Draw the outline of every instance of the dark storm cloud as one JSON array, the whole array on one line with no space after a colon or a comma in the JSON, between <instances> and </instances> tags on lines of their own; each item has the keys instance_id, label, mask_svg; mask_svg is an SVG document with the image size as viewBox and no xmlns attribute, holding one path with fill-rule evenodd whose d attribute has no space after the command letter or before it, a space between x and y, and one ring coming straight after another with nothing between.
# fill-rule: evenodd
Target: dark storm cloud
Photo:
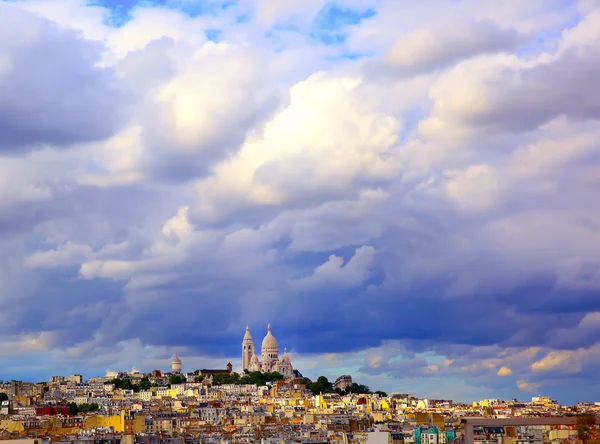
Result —
<instances>
[{"instance_id":1,"label":"dark storm cloud","mask_svg":"<svg viewBox=\"0 0 600 444\"><path fill-rule=\"evenodd\" d=\"M94 66L100 59L102 46L96 42L86 41L73 31L64 29L50 21L2 1L0 8L0 96L0 152L18 154L43 145L62 147L76 143L106 139L123 125L128 105L119 89L118 81L112 70Z\"/></svg>"}]
</instances>

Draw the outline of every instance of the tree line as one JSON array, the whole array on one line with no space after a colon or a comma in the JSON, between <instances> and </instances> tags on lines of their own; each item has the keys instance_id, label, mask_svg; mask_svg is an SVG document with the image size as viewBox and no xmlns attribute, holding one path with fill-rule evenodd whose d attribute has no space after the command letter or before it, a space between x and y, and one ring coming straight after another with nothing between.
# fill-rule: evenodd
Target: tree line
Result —
<instances>
[{"instance_id":1,"label":"tree line","mask_svg":"<svg viewBox=\"0 0 600 444\"><path fill-rule=\"evenodd\" d=\"M319 376L316 382L310 382L306 383L306 388L316 395L323 393L337 393L341 395L354 394L370 394L374 393L383 397L387 397L386 393L382 391L378 391L372 392L368 386L363 384L353 383L344 389L334 388L332 383L324 376Z\"/></svg>"}]
</instances>

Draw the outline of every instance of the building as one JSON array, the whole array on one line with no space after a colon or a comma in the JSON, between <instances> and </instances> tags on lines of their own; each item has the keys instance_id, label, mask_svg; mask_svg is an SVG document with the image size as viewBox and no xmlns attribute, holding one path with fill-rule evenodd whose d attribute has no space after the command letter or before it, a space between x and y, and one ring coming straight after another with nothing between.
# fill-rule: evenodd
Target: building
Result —
<instances>
[{"instance_id":1,"label":"building","mask_svg":"<svg viewBox=\"0 0 600 444\"><path fill-rule=\"evenodd\" d=\"M198 370L199 377L200 376L206 376L211 377L218 374L231 374L233 371L233 367L231 363L228 363L225 369L204 369Z\"/></svg>"},{"instance_id":2,"label":"building","mask_svg":"<svg viewBox=\"0 0 600 444\"><path fill-rule=\"evenodd\" d=\"M352 385L352 377L349 375L341 375L341 376L337 378L333 386L337 389L344 390L348 387Z\"/></svg>"},{"instance_id":3,"label":"building","mask_svg":"<svg viewBox=\"0 0 600 444\"><path fill-rule=\"evenodd\" d=\"M278 344L272 333L270 324L268 324L268 331L262 342L261 351L261 359L259 361L250 331L248 326L246 330L242 343L242 370L268 372L279 372L286 378L293 378L293 367L289 355L284 347L284 353L280 361L279 356L279 351Z\"/></svg>"},{"instance_id":4,"label":"building","mask_svg":"<svg viewBox=\"0 0 600 444\"><path fill-rule=\"evenodd\" d=\"M178 358L177 353L172 360L171 365L171 372L176 374L180 374L182 369L182 363L181 359Z\"/></svg>"},{"instance_id":5,"label":"building","mask_svg":"<svg viewBox=\"0 0 600 444\"><path fill-rule=\"evenodd\" d=\"M72 383L80 384L83 382L83 378L81 374L71 374L67 379L67 381L74 382Z\"/></svg>"}]
</instances>

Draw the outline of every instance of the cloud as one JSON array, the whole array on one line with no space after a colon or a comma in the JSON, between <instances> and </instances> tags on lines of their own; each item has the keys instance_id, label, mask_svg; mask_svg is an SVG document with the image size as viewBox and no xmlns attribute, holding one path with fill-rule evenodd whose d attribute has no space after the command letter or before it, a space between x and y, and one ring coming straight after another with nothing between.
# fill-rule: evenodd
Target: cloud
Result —
<instances>
[{"instance_id":1,"label":"cloud","mask_svg":"<svg viewBox=\"0 0 600 444\"><path fill-rule=\"evenodd\" d=\"M21 23L0 46L0 88L6 90L0 116L0 283L1 332L23 355L7 353L7 369L42 378L45 361L65 372L81 365L90 375L123 366L160 367L175 349L197 365L236 359L242 327L272 324L279 342L292 350L294 363L314 376L352 373L356 380L384 390L413 386L417 393L472 399L519 396L537 390L573 402L597 371L600 222L596 194L599 162L597 92L598 10L556 1L484 3L468 0L415 5L398 0L295 3L245 1L200 11L136 4L118 27L110 25L119 11L56 0L54 9L36 1L3 3L1 19ZM206 39L216 29L219 39Z\"/></svg>"},{"instance_id":2,"label":"cloud","mask_svg":"<svg viewBox=\"0 0 600 444\"><path fill-rule=\"evenodd\" d=\"M385 69L396 75L409 76L426 73L481 54L488 54L513 50L525 41L515 29L502 29L496 23L489 21L481 21L459 20L459 21L431 28L418 29L400 36L383 56L381 65L375 66L378 70Z\"/></svg>"},{"instance_id":3,"label":"cloud","mask_svg":"<svg viewBox=\"0 0 600 444\"><path fill-rule=\"evenodd\" d=\"M552 54L540 54L535 60L523 60L514 55L496 55L464 61L440 77L432 87L431 94L434 104L431 117L420 124L424 133L434 135L447 132L449 136L465 134L469 131L528 131L563 115L576 120L597 119L599 111L596 98L600 93L594 80L600 68L591 54L596 51L598 45L597 24L600 19L600 13L590 13L574 28L566 32L556 52ZM573 70L564 71L563 66L571 66ZM524 94L529 98L526 102L521 101ZM501 89L496 87L503 84Z\"/></svg>"},{"instance_id":4,"label":"cloud","mask_svg":"<svg viewBox=\"0 0 600 444\"><path fill-rule=\"evenodd\" d=\"M10 154L17 154L46 145L62 148L81 142L100 140L112 135L126 122L128 107L124 93L119 89L118 79L113 70L95 66L101 55L101 46L94 42L81 39L75 32L64 30L52 22L25 11L4 1L0 6L0 25L2 41L0 56L0 94L3 98L0 108L0 151Z\"/></svg>"},{"instance_id":5,"label":"cloud","mask_svg":"<svg viewBox=\"0 0 600 444\"><path fill-rule=\"evenodd\" d=\"M508 367L504 366L500 368L497 373L498 376L509 376L513 373L511 369Z\"/></svg>"},{"instance_id":6,"label":"cloud","mask_svg":"<svg viewBox=\"0 0 600 444\"><path fill-rule=\"evenodd\" d=\"M293 286L304 291L308 291L331 285L350 286L350 287L360 285L369 277L370 273L369 268L373 265L375 249L369 246L363 246L356 250L354 255L345 265L343 258L333 255L328 258L328 261L316 267L310 276L294 281Z\"/></svg>"},{"instance_id":7,"label":"cloud","mask_svg":"<svg viewBox=\"0 0 600 444\"><path fill-rule=\"evenodd\" d=\"M147 148L142 155L143 168L149 169L152 174L171 179L179 180L205 175L216 162L236 151L251 129L258 125L277 109L283 99L276 89L269 87L264 80L260 55L248 47L231 47L225 44L207 44L199 51L195 51L172 79L158 91L142 116L144 123L143 139Z\"/></svg>"},{"instance_id":8,"label":"cloud","mask_svg":"<svg viewBox=\"0 0 600 444\"><path fill-rule=\"evenodd\" d=\"M521 391L528 392L534 392L538 389L540 385L537 383L528 382L527 380L520 380L518 381L517 382L517 386Z\"/></svg>"}]
</instances>

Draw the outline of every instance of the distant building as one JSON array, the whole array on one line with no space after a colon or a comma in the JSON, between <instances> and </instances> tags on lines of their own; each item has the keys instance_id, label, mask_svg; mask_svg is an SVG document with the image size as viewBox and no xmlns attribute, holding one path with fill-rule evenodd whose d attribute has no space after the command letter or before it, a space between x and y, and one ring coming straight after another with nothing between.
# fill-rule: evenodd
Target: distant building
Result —
<instances>
[{"instance_id":1,"label":"distant building","mask_svg":"<svg viewBox=\"0 0 600 444\"><path fill-rule=\"evenodd\" d=\"M351 375L341 375L341 376L337 378L334 384L334 388L342 390L344 390L348 387L352 385L353 381Z\"/></svg>"},{"instance_id":2,"label":"distant building","mask_svg":"<svg viewBox=\"0 0 600 444\"><path fill-rule=\"evenodd\" d=\"M180 374L182 369L182 363L181 359L178 358L177 353L172 360L171 365L171 372L176 374Z\"/></svg>"},{"instance_id":3,"label":"distant building","mask_svg":"<svg viewBox=\"0 0 600 444\"><path fill-rule=\"evenodd\" d=\"M228 363L225 369L204 369L197 371L199 372L199 376L208 376L212 377L213 375L220 374L231 374L233 371L233 367L231 363Z\"/></svg>"},{"instance_id":4,"label":"distant building","mask_svg":"<svg viewBox=\"0 0 600 444\"><path fill-rule=\"evenodd\" d=\"M81 384L83 382L83 378L81 374L72 374L66 379L69 381L77 384Z\"/></svg>"}]
</instances>

